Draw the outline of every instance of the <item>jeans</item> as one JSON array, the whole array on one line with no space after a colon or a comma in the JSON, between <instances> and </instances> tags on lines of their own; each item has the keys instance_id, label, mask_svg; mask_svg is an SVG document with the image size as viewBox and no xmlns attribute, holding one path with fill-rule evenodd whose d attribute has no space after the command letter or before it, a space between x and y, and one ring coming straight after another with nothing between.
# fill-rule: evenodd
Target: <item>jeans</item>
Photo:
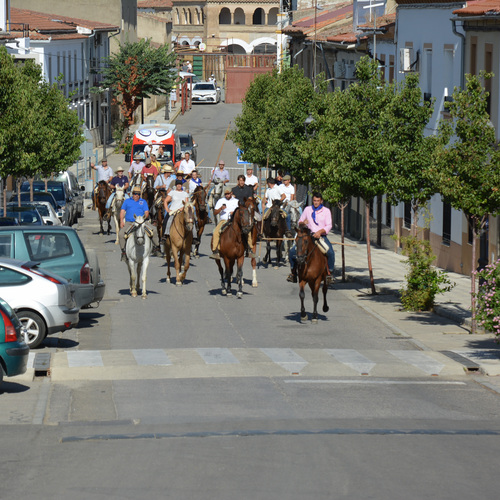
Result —
<instances>
[{"instance_id":1,"label":"jeans","mask_svg":"<svg viewBox=\"0 0 500 500\"><path fill-rule=\"evenodd\" d=\"M335 263L335 255L332 244L326 236L324 235L320 237L325 241L329 248L329 249L326 255L328 264L329 271L333 274ZM294 244L289 251L289 260L292 271L296 267L297 259L297 254L296 245Z\"/></svg>"}]
</instances>

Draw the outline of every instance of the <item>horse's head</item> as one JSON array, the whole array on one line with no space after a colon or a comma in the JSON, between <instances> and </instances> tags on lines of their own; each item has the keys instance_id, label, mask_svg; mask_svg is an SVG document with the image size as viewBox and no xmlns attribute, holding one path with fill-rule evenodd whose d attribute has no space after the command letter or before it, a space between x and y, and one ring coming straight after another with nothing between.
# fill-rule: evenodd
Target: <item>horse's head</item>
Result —
<instances>
[{"instance_id":1,"label":"horse's head","mask_svg":"<svg viewBox=\"0 0 500 500\"><path fill-rule=\"evenodd\" d=\"M297 264L300 266L304 265L311 250L311 245L314 245L310 229L304 223L300 223L297 229L296 243L297 257Z\"/></svg>"},{"instance_id":2,"label":"horse's head","mask_svg":"<svg viewBox=\"0 0 500 500\"><path fill-rule=\"evenodd\" d=\"M184 224L187 231L190 232L192 231L194 223L194 212L195 214L194 206L192 202L188 200L187 199L184 203L183 211L184 217Z\"/></svg>"},{"instance_id":3,"label":"horse's head","mask_svg":"<svg viewBox=\"0 0 500 500\"><path fill-rule=\"evenodd\" d=\"M236 223L240 227L243 234L249 234L253 227L253 218L250 209L245 206L241 205L233 212L233 218Z\"/></svg>"},{"instance_id":4,"label":"horse's head","mask_svg":"<svg viewBox=\"0 0 500 500\"><path fill-rule=\"evenodd\" d=\"M145 190L149 192L154 191L155 188L154 187L155 180L153 175L152 174L148 174L146 178L146 183Z\"/></svg>"},{"instance_id":5,"label":"horse's head","mask_svg":"<svg viewBox=\"0 0 500 500\"><path fill-rule=\"evenodd\" d=\"M249 211L250 216L252 225L253 226L255 222L255 213L258 213L258 206L257 201L252 197L248 197L250 198L245 198L244 203L244 205Z\"/></svg>"},{"instance_id":6,"label":"horse's head","mask_svg":"<svg viewBox=\"0 0 500 500\"><path fill-rule=\"evenodd\" d=\"M273 200L273 203L271 209L271 213L269 217L271 226L273 227L277 227L279 223L280 216L281 216L280 212L281 202L280 200Z\"/></svg>"},{"instance_id":7,"label":"horse's head","mask_svg":"<svg viewBox=\"0 0 500 500\"><path fill-rule=\"evenodd\" d=\"M98 196L97 196L99 203L103 203L105 204L107 200L111 193L111 189L106 181L102 180L98 182Z\"/></svg>"},{"instance_id":8,"label":"horse's head","mask_svg":"<svg viewBox=\"0 0 500 500\"><path fill-rule=\"evenodd\" d=\"M197 208L198 213L207 211L206 196L206 189L201 186L197 186L193 193L191 197L191 200L196 208Z\"/></svg>"},{"instance_id":9,"label":"horse's head","mask_svg":"<svg viewBox=\"0 0 500 500\"><path fill-rule=\"evenodd\" d=\"M143 216L141 214L140 216L134 215L134 220L135 218L133 229L135 241L138 245L142 245L144 244L145 236L145 220Z\"/></svg>"},{"instance_id":10,"label":"horse's head","mask_svg":"<svg viewBox=\"0 0 500 500\"><path fill-rule=\"evenodd\" d=\"M299 204L296 200L293 200L288 203L289 212L290 216L290 225L291 229L295 229L297 228L301 213L300 210L304 203L305 202L303 202Z\"/></svg>"}]
</instances>

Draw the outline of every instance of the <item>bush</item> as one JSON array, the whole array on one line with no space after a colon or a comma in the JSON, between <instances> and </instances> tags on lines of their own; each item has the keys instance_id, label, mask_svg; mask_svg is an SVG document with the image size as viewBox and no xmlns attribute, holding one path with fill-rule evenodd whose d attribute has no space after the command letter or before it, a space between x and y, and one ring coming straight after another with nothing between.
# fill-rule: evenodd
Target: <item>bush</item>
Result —
<instances>
[{"instance_id":1,"label":"bush","mask_svg":"<svg viewBox=\"0 0 500 500\"><path fill-rule=\"evenodd\" d=\"M432 266L435 256L432 252L429 240L420 240L413 236L402 238L403 246L403 255L408 256L408 260L405 263L410 271L405 275L406 283L401 290L401 301L404 309L411 311L424 311L433 310L435 297L438 293L444 293L450 290L456 285L449 280L447 273Z\"/></svg>"},{"instance_id":2,"label":"bush","mask_svg":"<svg viewBox=\"0 0 500 500\"><path fill-rule=\"evenodd\" d=\"M479 287L478 291L475 295L476 305L475 319L478 321L478 325L482 327L486 330L493 333L500 339L500 288L497 288L497 282L500 282L500 259L493 263L488 265L480 271L475 273L475 277L479 277Z\"/></svg>"}]
</instances>

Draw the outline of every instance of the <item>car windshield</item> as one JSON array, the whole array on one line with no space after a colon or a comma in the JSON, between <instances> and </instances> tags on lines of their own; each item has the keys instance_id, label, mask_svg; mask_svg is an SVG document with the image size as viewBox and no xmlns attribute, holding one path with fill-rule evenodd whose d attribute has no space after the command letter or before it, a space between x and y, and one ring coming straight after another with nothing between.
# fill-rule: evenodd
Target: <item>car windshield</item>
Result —
<instances>
[{"instance_id":1,"label":"car windshield","mask_svg":"<svg viewBox=\"0 0 500 500\"><path fill-rule=\"evenodd\" d=\"M191 145L189 140L186 136L186 138L181 137L180 139L180 143L182 148L189 148Z\"/></svg>"},{"instance_id":2,"label":"car windshield","mask_svg":"<svg viewBox=\"0 0 500 500\"><path fill-rule=\"evenodd\" d=\"M49 217L50 215L48 208L46 205L38 204L36 204L34 205L37 211L43 216Z\"/></svg>"},{"instance_id":3,"label":"car windshield","mask_svg":"<svg viewBox=\"0 0 500 500\"><path fill-rule=\"evenodd\" d=\"M57 205L55 202L54 198L50 193L42 192L34 192L33 195L33 201L48 201L53 206L54 210L57 210ZM21 201L31 201L30 198L30 194L28 193L22 193L21 196ZM13 200L17 200L17 196L15 196Z\"/></svg>"},{"instance_id":4,"label":"car windshield","mask_svg":"<svg viewBox=\"0 0 500 500\"><path fill-rule=\"evenodd\" d=\"M65 199L64 192L62 184L58 185L48 185L47 190L49 192L53 195L57 202L58 201L63 201L64 203Z\"/></svg>"},{"instance_id":5,"label":"car windshield","mask_svg":"<svg viewBox=\"0 0 500 500\"><path fill-rule=\"evenodd\" d=\"M8 207L7 211L4 215L8 217L13 217L17 219L21 225L28 225L35 224L39 225L43 224L40 214L35 210L30 210L25 207Z\"/></svg>"},{"instance_id":6,"label":"car windshield","mask_svg":"<svg viewBox=\"0 0 500 500\"><path fill-rule=\"evenodd\" d=\"M194 85L193 90L215 90L215 88L213 84L207 83L199 83Z\"/></svg>"}]
</instances>

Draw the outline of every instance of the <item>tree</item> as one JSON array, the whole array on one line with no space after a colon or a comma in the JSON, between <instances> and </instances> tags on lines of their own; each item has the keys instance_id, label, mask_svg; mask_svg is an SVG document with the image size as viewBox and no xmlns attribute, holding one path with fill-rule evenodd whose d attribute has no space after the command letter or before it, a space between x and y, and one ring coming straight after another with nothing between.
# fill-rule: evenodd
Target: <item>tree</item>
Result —
<instances>
[{"instance_id":1,"label":"tree","mask_svg":"<svg viewBox=\"0 0 500 500\"><path fill-rule=\"evenodd\" d=\"M464 212L473 234L471 278L472 334L476 331L475 306L475 290L476 244L479 239L481 230L485 229L489 216L497 214L500 208L500 156L495 137L495 131L490 121L487 106L488 93L482 87L480 79L492 76L483 72L479 76L466 74L466 87L462 90L455 88L452 102L447 104L451 120L442 120L440 124L440 135L445 144L453 137L453 141L441 151L436 165L431 172L436 181L443 199L456 209Z\"/></svg>"},{"instance_id":2,"label":"tree","mask_svg":"<svg viewBox=\"0 0 500 500\"><path fill-rule=\"evenodd\" d=\"M396 90L396 98L391 101L387 110L391 117L388 133L392 143L393 173L390 177L387 189L387 199L393 204L404 202L411 204L413 214L412 235L416 238L419 209L425 205L436 192L436 187L429 173L434 161L437 149L440 144L439 138L433 135L428 136L424 135L425 128L433 112L433 103L422 100L418 74L409 74Z\"/></svg>"},{"instance_id":3,"label":"tree","mask_svg":"<svg viewBox=\"0 0 500 500\"><path fill-rule=\"evenodd\" d=\"M175 66L176 54L170 51L168 43L156 48L152 47L150 39L142 39L133 43L127 41L120 45L120 50L107 59L107 66L102 70L103 80L100 88L110 88L116 96L121 95L120 107L125 119L126 128L134 122L134 112L142 103L144 99L156 95L168 95L176 80Z\"/></svg>"},{"instance_id":4,"label":"tree","mask_svg":"<svg viewBox=\"0 0 500 500\"><path fill-rule=\"evenodd\" d=\"M309 114L315 112L321 101L321 95L324 89L324 85L320 85L320 92L315 92L310 80L304 76L303 71L296 66L291 68L286 68L280 74L276 71L256 77L250 86L244 99L242 113L235 119L236 129L232 130L230 137L243 151L243 159L261 165L271 164L278 168L284 169L292 174L300 181L305 181L303 174L303 163L300 151L300 146L306 139L304 132L304 122Z\"/></svg>"}]
</instances>

